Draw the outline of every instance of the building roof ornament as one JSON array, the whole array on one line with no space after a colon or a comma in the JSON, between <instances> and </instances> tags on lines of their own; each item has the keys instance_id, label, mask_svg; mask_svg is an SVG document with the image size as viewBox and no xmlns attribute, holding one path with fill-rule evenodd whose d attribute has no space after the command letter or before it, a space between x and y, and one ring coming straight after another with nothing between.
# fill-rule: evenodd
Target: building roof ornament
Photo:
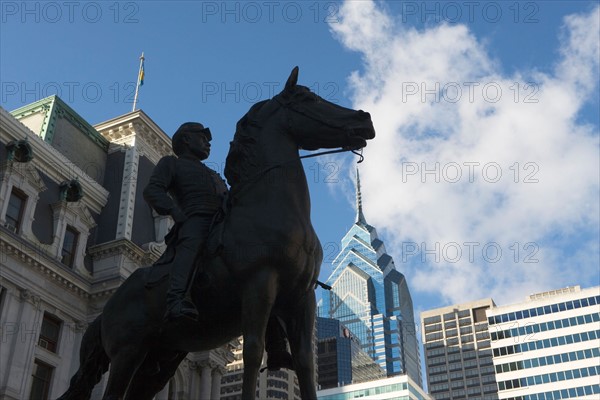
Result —
<instances>
[{"instance_id":1,"label":"building roof ornament","mask_svg":"<svg viewBox=\"0 0 600 400\"><path fill-rule=\"evenodd\" d=\"M13 161L13 160L20 163L25 163L31 161L33 158L33 152L32 148L27 139L22 140L14 140L6 144L5 146L8 152L7 157L8 160Z\"/></svg>"},{"instance_id":2,"label":"building roof ornament","mask_svg":"<svg viewBox=\"0 0 600 400\"><path fill-rule=\"evenodd\" d=\"M357 209L356 224L367 226L368 225L364 216L362 206L362 196L361 191L359 171L357 167L356 172L356 199Z\"/></svg>"},{"instance_id":3,"label":"building roof ornament","mask_svg":"<svg viewBox=\"0 0 600 400\"><path fill-rule=\"evenodd\" d=\"M155 164L163 157L172 154L171 145L171 138L148 116L141 110L137 110L129 113L95 125L95 129L111 143L109 153L122 150L127 147L131 147L135 146L140 154L145 156L151 160Z\"/></svg>"}]
</instances>

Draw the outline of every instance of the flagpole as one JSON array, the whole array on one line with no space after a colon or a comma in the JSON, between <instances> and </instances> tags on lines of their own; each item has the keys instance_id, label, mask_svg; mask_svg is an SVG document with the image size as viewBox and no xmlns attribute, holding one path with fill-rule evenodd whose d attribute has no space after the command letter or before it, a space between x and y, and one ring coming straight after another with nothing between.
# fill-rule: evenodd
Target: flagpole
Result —
<instances>
[{"instance_id":1,"label":"flagpole","mask_svg":"<svg viewBox=\"0 0 600 400\"><path fill-rule=\"evenodd\" d=\"M141 79L141 75L143 66L144 58L144 54L142 51L142 54L140 58L140 64L138 74L134 99L132 110L132 112L135 111L137 103L138 97L139 88Z\"/></svg>"}]
</instances>

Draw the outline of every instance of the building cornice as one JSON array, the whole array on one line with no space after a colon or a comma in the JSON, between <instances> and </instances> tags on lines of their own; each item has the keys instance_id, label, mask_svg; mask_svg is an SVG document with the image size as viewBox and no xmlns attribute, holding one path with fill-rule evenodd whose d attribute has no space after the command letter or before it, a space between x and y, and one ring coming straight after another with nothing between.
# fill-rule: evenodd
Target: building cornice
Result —
<instances>
[{"instance_id":1,"label":"building cornice","mask_svg":"<svg viewBox=\"0 0 600 400\"><path fill-rule=\"evenodd\" d=\"M48 280L83 299L105 298L113 294L123 282L125 278L121 276L112 276L99 282L81 275L69 269L48 255L40 248L17 236L4 227L0 227L0 254L11 256L20 262L30 267ZM125 254L142 265L148 265L157 260L157 256L145 252L129 240L119 240L88 248L94 256L100 255L105 256L119 254ZM8 273L8 268L3 268L3 275ZM19 276L26 276L19 272Z\"/></svg>"},{"instance_id":2,"label":"building cornice","mask_svg":"<svg viewBox=\"0 0 600 400\"><path fill-rule=\"evenodd\" d=\"M104 258L120 254L124 254L139 265L149 265L157 260L157 256L153 253L149 251L146 251L128 239L119 239L92 246L88 248L88 254L93 258Z\"/></svg>"},{"instance_id":3,"label":"building cornice","mask_svg":"<svg viewBox=\"0 0 600 400\"><path fill-rule=\"evenodd\" d=\"M26 241L18 237L4 227L0 227L2 234L0 240L0 253L8 256L12 256L20 262L23 263L39 273L46 279L51 281L69 291L84 299L89 298L91 283L88 279L68 269L56 260L48 256L45 252Z\"/></svg>"},{"instance_id":4,"label":"building cornice","mask_svg":"<svg viewBox=\"0 0 600 400\"><path fill-rule=\"evenodd\" d=\"M109 142L117 146L112 146L111 151L125 147L136 146L139 152L151 160L155 164L163 157L172 154L171 145L171 138L149 117L141 110L137 110L132 112L104 122L94 126Z\"/></svg>"}]
</instances>

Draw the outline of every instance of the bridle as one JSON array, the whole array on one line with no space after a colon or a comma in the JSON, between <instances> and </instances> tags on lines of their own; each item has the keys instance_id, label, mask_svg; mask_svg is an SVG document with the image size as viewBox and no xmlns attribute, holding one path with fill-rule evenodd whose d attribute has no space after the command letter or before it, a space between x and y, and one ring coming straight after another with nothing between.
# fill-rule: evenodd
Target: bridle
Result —
<instances>
[{"instance_id":1,"label":"bridle","mask_svg":"<svg viewBox=\"0 0 600 400\"><path fill-rule=\"evenodd\" d=\"M321 156L324 155L339 153L346 152L350 152L356 155L360 158L357 162L357 164L361 163L364 161L363 148L355 149L346 148L343 148L339 149L319 152L301 156L300 155L299 159L303 159Z\"/></svg>"},{"instance_id":2,"label":"bridle","mask_svg":"<svg viewBox=\"0 0 600 400\"><path fill-rule=\"evenodd\" d=\"M334 129L340 129L346 132L347 141L350 142L350 133L351 129L343 126L338 126L316 118L308 113L293 106L293 103L289 102L285 102L280 99L280 95L278 95L273 99L289 112L290 111L298 114L308 119L318 122L318 123ZM339 149L324 151L302 156L298 157L301 159L316 157L324 155L346 152L351 152L360 158L357 163L361 163L364 161L364 157L362 153L362 148L356 149L345 146ZM291 131L292 127L292 119L289 113L287 117L288 125L288 131Z\"/></svg>"},{"instance_id":3,"label":"bridle","mask_svg":"<svg viewBox=\"0 0 600 400\"><path fill-rule=\"evenodd\" d=\"M233 197L237 196L247 188L250 183L254 182L273 169L280 168L299 160L317 157L332 154L347 152L351 152L359 157L357 163L361 163L364 161L363 148L343 147L339 149L323 151L305 155L270 166L263 169L239 184L236 188L235 193L232 190L230 196L230 201L234 201ZM287 103L280 100L280 94L272 98L279 103L287 112L294 112L319 123L335 129L343 129L343 127L338 126L319 120L305 112L294 107L288 101ZM292 127L292 119L290 115L287 116L288 131L291 131ZM352 129L344 129L349 142L350 138L350 134L347 132Z\"/></svg>"}]
</instances>

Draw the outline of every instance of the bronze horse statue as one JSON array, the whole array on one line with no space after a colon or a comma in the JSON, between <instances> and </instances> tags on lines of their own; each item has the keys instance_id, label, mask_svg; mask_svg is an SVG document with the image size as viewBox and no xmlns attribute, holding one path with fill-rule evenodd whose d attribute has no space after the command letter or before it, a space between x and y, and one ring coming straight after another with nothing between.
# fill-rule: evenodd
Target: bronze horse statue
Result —
<instances>
[{"instance_id":1,"label":"bronze horse statue","mask_svg":"<svg viewBox=\"0 0 600 400\"><path fill-rule=\"evenodd\" d=\"M340 107L321 98L297 83L298 67L292 71L282 92L271 99L255 104L238 123L227 159L225 173L231 187L228 211L219 229L214 229L209 240L220 244L202 271L196 274L191 290L192 298L200 314L200 320L163 322L168 279L162 279L149 288L150 277L158 267L139 268L127 279L107 302L102 313L85 331L80 350L80 367L71 380L69 389L58 400L89 399L92 389L111 366L103 399L150 400L166 385L187 353L212 349L223 345L243 334L243 356L244 366L242 396L244 400L254 399L257 379L265 347L265 334L270 315L284 324L303 400L316 399L315 364L313 337L316 307L314 290L322 259L322 249L310 219L310 200L308 186L298 149L340 148L351 150L362 148L375 134L369 113Z\"/></svg>"}]
</instances>

